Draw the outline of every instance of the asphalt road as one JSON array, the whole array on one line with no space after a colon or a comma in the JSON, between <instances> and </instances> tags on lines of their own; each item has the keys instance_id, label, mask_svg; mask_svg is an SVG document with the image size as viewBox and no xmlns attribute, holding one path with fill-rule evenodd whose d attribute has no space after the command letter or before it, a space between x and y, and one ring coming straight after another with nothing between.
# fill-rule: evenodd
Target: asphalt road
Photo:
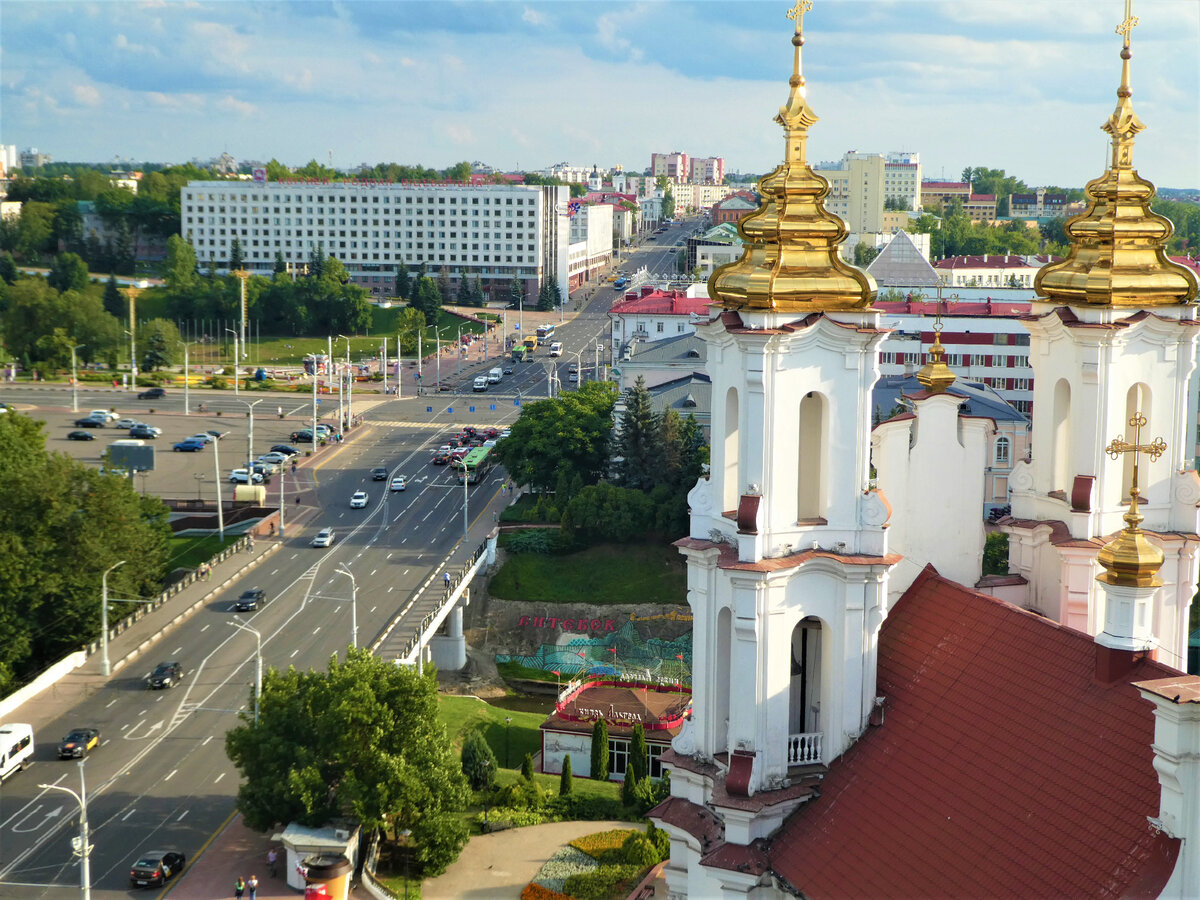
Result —
<instances>
[{"instance_id":1,"label":"asphalt road","mask_svg":"<svg viewBox=\"0 0 1200 900\"><path fill-rule=\"evenodd\" d=\"M35 764L0 786L0 897L65 898L78 896L79 872L69 841L76 834L77 810L70 797L37 787L41 782L79 789L77 764L55 759L56 741L74 727L99 727L103 742L86 762L93 895L99 898L129 896L128 867L139 852L155 848L180 849L192 859L231 814L239 778L224 753L223 735L252 704L256 636L230 624L236 621L260 632L265 666L324 669L332 653L345 651L356 617L358 644L367 645L413 599L463 537L464 493L449 468L430 465L431 451L462 423L497 424L514 421L522 401L546 396L548 357L541 353L484 394L469 391L470 379L497 361L467 365L450 392L398 399L372 398L365 430L284 485L289 494L302 489L304 504L318 509L302 528L288 530L281 549L98 688L92 695L38 732ZM179 392L152 404L119 392L80 390L80 412L111 407L165 428L157 446L164 448L187 434L212 427L231 432L220 442L232 459L221 458L223 476L249 429L244 407L229 394L203 393L211 414L185 416ZM102 441L65 441L72 414L70 392L39 387L2 385L0 397L48 421L49 446L96 462ZM139 487L151 492L187 496L213 490L211 453L159 453L156 468ZM286 437L312 410L298 395L268 395L255 419L255 453ZM606 311L617 295L607 284L595 290L584 311L556 332L568 352L588 351L609 332ZM485 482L468 488L469 547L491 526L487 503L495 501L503 473L496 469ZM181 660L187 675L173 690L147 692L143 680L157 661ZM269 601L256 613L233 614L233 598L252 585L264 588ZM408 490L390 494L386 483L369 479L374 465L408 477ZM310 547L311 535L324 526L333 527L338 539L329 550ZM349 509L349 495L360 488L370 494L367 509ZM642 264L642 249L620 266L627 271ZM289 418L280 421L272 409L281 403ZM339 568L352 572L357 590ZM106 438L123 434L107 427ZM553 362L565 369L568 356Z\"/></svg>"}]
</instances>

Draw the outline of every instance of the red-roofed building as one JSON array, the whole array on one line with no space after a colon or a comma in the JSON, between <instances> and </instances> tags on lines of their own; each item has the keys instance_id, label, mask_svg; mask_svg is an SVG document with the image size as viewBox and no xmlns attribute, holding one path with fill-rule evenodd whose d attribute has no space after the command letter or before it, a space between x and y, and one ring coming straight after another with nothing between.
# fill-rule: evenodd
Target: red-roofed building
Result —
<instances>
[{"instance_id":1,"label":"red-roofed building","mask_svg":"<svg viewBox=\"0 0 1200 900\"><path fill-rule=\"evenodd\" d=\"M996 215L996 196L992 194L972 194L963 202L963 211L974 222L983 222L990 223L995 221Z\"/></svg>"},{"instance_id":2,"label":"red-roofed building","mask_svg":"<svg viewBox=\"0 0 1200 900\"><path fill-rule=\"evenodd\" d=\"M706 321L712 302L706 297L695 297L681 291L662 291L650 285L644 285L638 290L627 292L624 298L613 305L608 314L612 322L611 333L612 359L621 359L623 347L630 342L651 342L694 332L697 321Z\"/></svg>"},{"instance_id":3,"label":"red-roofed building","mask_svg":"<svg viewBox=\"0 0 1200 900\"><path fill-rule=\"evenodd\" d=\"M746 191L739 191L715 203L711 208L711 219L714 226L728 222L735 224L741 219L758 208L759 202L754 192Z\"/></svg>"},{"instance_id":4,"label":"red-roofed building","mask_svg":"<svg viewBox=\"0 0 1200 900\"><path fill-rule=\"evenodd\" d=\"M924 181L921 185L920 196L921 208L928 210L941 208L945 202L957 198L965 203L971 195L971 183L964 182Z\"/></svg>"},{"instance_id":5,"label":"red-roofed building","mask_svg":"<svg viewBox=\"0 0 1200 900\"><path fill-rule=\"evenodd\" d=\"M943 258L932 265L947 287L1008 287L1032 289L1034 277L1041 267L1058 259L1050 255L983 254Z\"/></svg>"}]
</instances>

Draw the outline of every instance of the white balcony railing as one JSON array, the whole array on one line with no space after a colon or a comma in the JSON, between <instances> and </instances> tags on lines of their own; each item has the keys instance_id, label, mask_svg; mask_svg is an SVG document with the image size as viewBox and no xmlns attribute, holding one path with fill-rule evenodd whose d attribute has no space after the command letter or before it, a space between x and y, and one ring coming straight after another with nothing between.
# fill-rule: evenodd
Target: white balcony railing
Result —
<instances>
[{"instance_id":1,"label":"white balcony railing","mask_svg":"<svg viewBox=\"0 0 1200 900\"><path fill-rule=\"evenodd\" d=\"M790 734L788 738L787 755L787 762L788 766L816 764L822 763L822 741L823 733L810 733Z\"/></svg>"}]
</instances>

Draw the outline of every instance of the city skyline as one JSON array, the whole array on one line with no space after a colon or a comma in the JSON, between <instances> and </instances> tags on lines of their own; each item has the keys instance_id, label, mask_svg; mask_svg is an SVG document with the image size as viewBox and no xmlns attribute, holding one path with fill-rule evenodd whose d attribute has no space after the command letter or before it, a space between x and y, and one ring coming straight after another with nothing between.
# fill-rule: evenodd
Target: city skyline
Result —
<instances>
[{"instance_id":1,"label":"city skyline","mask_svg":"<svg viewBox=\"0 0 1200 900\"><path fill-rule=\"evenodd\" d=\"M226 3L123 2L6 4L0 38L4 143L36 148L63 162L147 161L178 162L221 155L302 165L312 159L343 169L386 161L440 167L475 159L503 169L537 170L561 161L643 171L654 151L725 157L728 171L766 173L780 160L782 134L769 120L785 97L791 62L786 2L511 3ZM810 102L820 118L810 141L811 163L838 158L847 150L919 152L927 179L957 179L965 165L1000 168L1032 185L1081 186L1104 169L1109 141L1098 129L1116 102L1123 0L974 0L969 4L928 0L819 0L805 18L804 63ZM1200 120L1194 48L1200 41L1200 4L1185 0L1143 1L1134 5L1133 103L1147 127L1134 152L1138 169L1162 187L1200 187L1195 160Z\"/></svg>"}]
</instances>

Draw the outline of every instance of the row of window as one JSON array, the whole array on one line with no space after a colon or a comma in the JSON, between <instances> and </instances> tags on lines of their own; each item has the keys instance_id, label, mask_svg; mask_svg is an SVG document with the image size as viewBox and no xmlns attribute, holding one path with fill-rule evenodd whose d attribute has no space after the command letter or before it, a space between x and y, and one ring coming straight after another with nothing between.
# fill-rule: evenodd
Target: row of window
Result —
<instances>
[{"instance_id":1,"label":"row of window","mask_svg":"<svg viewBox=\"0 0 1200 900\"><path fill-rule=\"evenodd\" d=\"M624 775L628 770L631 741L609 738L609 750L610 770L612 774ZM663 771L661 761L661 755L665 747L659 744L648 743L647 748L649 777L657 779L662 777Z\"/></svg>"},{"instance_id":2,"label":"row of window","mask_svg":"<svg viewBox=\"0 0 1200 900\"><path fill-rule=\"evenodd\" d=\"M242 195L228 192L221 192L209 194L184 192L184 201L228 203L292 203L291 195L285 195L281 198L265 194ZM425 196L376 194L370 197L371 204L390 205L435 205L434 198ZM535 197L475 197L471 198L470 206L487 206L496 205L513 206L536 205ZM347 203L348 195L330 194L327 200L324 195L310 196L296 195L295 203ZM366 205L369 198L350 196L349 201L352 209L359 203ZM438 196L436 205L447 205L445 196ZM448 205L457 206L458 197L450 196ZM462 206L468 205L464 196Z\"/></svg>"},{"instance_id":3,"label":"row of window","mask_svg":"<svg viewBox=\"0 0 1200 900\"><path fill-rule=\"evenodd\" d=\"M951 367L961 367L965 365L975 367L1016 368L1029 368L1029 354L998 355L984 354L966 354L951 352L945 355L945 363ZM926 354L891 351L881 352L880 358L881 364L891 364L902 365L907 361L922 365L929 360Z\"/></svg>"}]
</instances>

